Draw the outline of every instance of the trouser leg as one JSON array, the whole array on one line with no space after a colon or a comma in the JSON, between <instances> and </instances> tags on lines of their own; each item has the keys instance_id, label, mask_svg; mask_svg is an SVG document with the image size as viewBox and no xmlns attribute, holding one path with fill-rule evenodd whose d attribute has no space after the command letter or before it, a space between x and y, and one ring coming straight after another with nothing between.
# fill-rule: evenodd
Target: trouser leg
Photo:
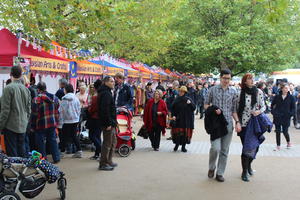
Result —
<instances>
[{"instance_id":1,"label":"trouser leg","mask_svg":"<svg viewBox=\"0 0 300 200\"><path fill-rule=\"evenodd\" d=\"M230 124L227 126L228 132L228 134L221 138L221 148L219 156L218 165L217 175L222 175L223 177L226 168L228 155L231 142L233 133L233 126L234 125Z\"/></svg>"},{"instance_id":2,"label":"trouser leg","mask_svg":"<svg viewBox=\"0 0 300 200\"><path fill-rule=\"evenodd\" d=\"M18 156L17 149L17 136L16 134L18 133L15 133L7 129L4 129L2 132L4 133L4 137L6 148L6 152L7 156L12 157L16 157Z\"/></svg>"}]
</instances>

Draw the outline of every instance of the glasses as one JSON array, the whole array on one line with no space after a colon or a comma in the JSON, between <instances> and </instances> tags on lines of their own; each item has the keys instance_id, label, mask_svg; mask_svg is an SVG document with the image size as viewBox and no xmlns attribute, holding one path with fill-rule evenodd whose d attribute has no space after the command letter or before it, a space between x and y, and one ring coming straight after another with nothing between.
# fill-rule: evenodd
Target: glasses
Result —
<instances>
[{"instance_id":1,"label":"glasses","mask_svg":"<svg viewBox=\"0 0 300 200\"><path fill-rule=\"evenodd\" d=\"M223 80L231 80L231 78L228 78L222 77Z\"/></svg>"}]
</instances>

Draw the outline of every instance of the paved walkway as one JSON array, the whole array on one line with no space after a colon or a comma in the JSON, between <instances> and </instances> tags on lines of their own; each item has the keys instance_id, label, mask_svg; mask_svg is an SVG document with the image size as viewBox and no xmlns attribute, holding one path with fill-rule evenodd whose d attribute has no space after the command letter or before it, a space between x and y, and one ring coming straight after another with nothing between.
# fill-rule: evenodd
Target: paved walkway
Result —
<instances>
[{"instance_id":1,"label":"paved walkway","mask_svg":"<svg viewBox=\"0 0 300 200\"><path fill-rule=\"evenodd\" d=\"M168 133L166 137L162 137L160 152L155 152L150 148L150 142L139 137L137 141L137 147L128 158L123 158L115 155L114 159L119 165L114 171L110 172L98 171L98 162L89 160L91 152L84 152L84 158L80 159L73 159L70 154L59 163L59 166L66 174L68 181L67 200L74 200L187 200L220 200L300 200L300 194L299 187L300 183L299 176L300 156L300 130L290 129L293 148L288 150L284 148L278 152L273 150L275 146L275 132L266 134L266 141L261 147L257 158L254 162L254 167L257 171L255 175L249 183L242 182L240 178L241 173L240 154L242 149L239 138L234 134L225 175L226 183L219 183L213 180L207 178L208 162L208 153L210 146L209 137L205 132L203 126L203 120L196 119L196 124L195 133L191 144L187 146L188 153L176 152L172 151L174 146L171 141L166 140ZM58 199L58 193L56 189L56 184L46 185L45 191L35 199L50 200ZM141 118L135 118L134 129L137 133L141 125ZM282 144L285 145L284 139L282 136Z\"/></svg>"}]
</instances>

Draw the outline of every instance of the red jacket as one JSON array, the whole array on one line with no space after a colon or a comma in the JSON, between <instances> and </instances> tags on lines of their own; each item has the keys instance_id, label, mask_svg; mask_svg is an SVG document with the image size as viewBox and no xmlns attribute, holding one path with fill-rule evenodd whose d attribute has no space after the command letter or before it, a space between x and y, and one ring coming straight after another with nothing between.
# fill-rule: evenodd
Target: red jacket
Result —
<instances>
[{"instance_id":1,"label":"red jacket","mask_svg":"<svg viewBox=\"0 0 300 200\"><path fill-rule=\"evenodd\" d=\"M162 131L164 135L165 133L166 123L166 119L168 112L167 107L165 101L161 99L162 100L159 100L157 108L157 112L162 112L162 115L158 115L157 117L157 121L159 125L164 129ZM149 131L151 131L153 127L152 116L152 107L154 103L154 99L152 97L147 103L144 111L144 115L143 118L144 124Z\"/></svg>"},{"instance_id":2,"label":"red jacket","mask_svg":"<svg viewBox=\"0 0 300 200\"><path fill-rule=\"evenodd\" d=\"M95 95L97 96L93 96L91 102L90 106L88 108L88 112L90 116L90 118L95 119L99 119L98 112L99 112L98 107L98 102L97 97L99 96Z\"/></svg>"}]
</instances>

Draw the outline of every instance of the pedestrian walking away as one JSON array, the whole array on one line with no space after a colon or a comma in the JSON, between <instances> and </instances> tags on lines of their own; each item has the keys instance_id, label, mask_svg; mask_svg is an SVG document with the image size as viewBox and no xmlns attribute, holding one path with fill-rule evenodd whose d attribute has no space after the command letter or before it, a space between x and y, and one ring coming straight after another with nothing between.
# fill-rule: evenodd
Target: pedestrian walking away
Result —
<instances>
[{"instance_id":1,"label":"pedestrian walking away","mask_svg":"<svg viewBox=\"0 0 300 200\"><path fill-rule=\"evenodd\" d=\"M149 136L151 143L152 148L156 151L160 150L159 149L161 134L163 133L165 136L166 120L168 112L166 104L162 98L164 93L160 90L156 90L154 94L154 98L149 100L146 106L143 118L144 124L146 128L147 128L149 132Z\"/></svg>"},{"instance_id":2,"label":"pedestrian walking away","mask_svg":"<svg viewBox=\"0 0 300 200\"><path fill-rule=\"evenodd\" d=\"M31 96L30 92L21 81L22 75L22 68L19 66L13 66L11 69L12 82L4 88L2 97L1 98L0 126L1 134L4 134L4 138L6 146L6 151L8 156L15 157L23 157L26 155L25 148L25 135L31 113Z\"/></svg>"},{"instance_id":3,"label":"pedestrian walking away","mask_svg":"<svg viewBox=\"0 0 300 200\"><path fill-rule=\"evenodd\" d=\"M81 108L79 99L78 99L74 93L74 90L72 85L71 84L67 84L64 89L65 91L65 95L62 99L62 101L59 108L59 114L60 118L59 122L62 127L62 140L61 151L64 152L68 141L70 141L74 143L76 147L76 151L74 155L72 156L75 158L81 158L82 156L82 152L78 136L78 125L80 118Z\"/></svg>"},{"instance_id":4,"label":"pedestrian walking away","mask_svg":"<svg viewBox=\"0 0 300 200\"><path fill-rule=\"evenodd\" d=\"M234 118L236 126L236 131L240 133L241 127L237 113L237 100L238 98L236 90L232 87L228 86L232 77L231 71L229 69L225 69L221 70L220 77L220 85L217 85L209 89L208 93L205 99L205 110L210 106L215 106L219 108L215 111L217 115L223 114L228 124L227 127L227 131L228 133L224 136L215 140L211 141L211 146L209 154L209 164L208 177L213 179L216 169L216 180L220 182L225 182L224 175L230 146L233 132L233 122L232 117ZM218 158L218 163L216 163Z\"/></svg>"},{"instance_id":5,"label":"pedestrian walking away","mask_svg":"<svg viewBox=\"0 0 300 200\"><path fill-rule=\"evenodd\" d=\"M46 144L50 144L50 151L52 155L53 161L54 163L58 163L60 160L60 155L56 138L56 133L55 128L56 130L59 120L59 115L58 111L59 107L59 101L57 97L53 94L48 93L46 89L46 85L44 82L40 82L37 86L38 92L38 96L34 98L32 105L31 130L32 129L35 135L37 147L37 150L41 153L44 158L47 158L46 148Z\"/></svg>"}]
</instances>

